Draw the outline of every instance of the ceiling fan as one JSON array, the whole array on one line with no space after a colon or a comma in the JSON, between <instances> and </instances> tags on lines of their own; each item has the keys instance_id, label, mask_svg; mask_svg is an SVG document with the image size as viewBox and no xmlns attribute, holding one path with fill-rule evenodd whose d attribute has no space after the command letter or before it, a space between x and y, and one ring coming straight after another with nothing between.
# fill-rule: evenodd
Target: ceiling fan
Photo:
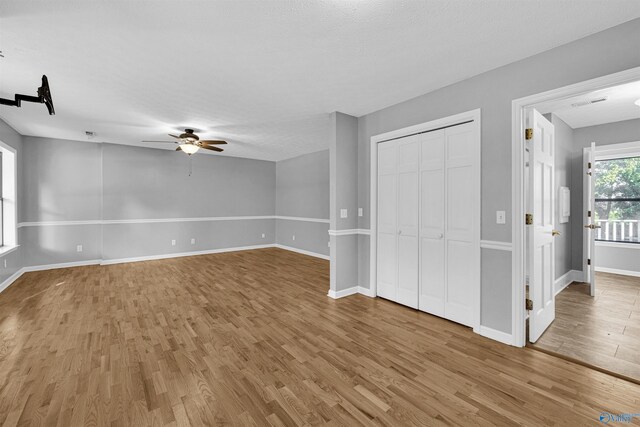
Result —
<instances>
[{"instance_id":1,"label":"ceiling fan","mask_svg":"<svg viewBox=\"0 0 640 427\"><path fill-rule=\"evenodd\" d=\"M218 152L222 152L224 149L214 146L216 145L227 144L227 142L222 140L200 140L198 136L195 134L193 129L185 129L185 132L179 135L168 134L170 136L177 139L179 141L143 141L141 142L162 143L172 143L179 144L175 151L181 151L189 155L196 153L200 148Z\"/></svg>"}]
</instances>

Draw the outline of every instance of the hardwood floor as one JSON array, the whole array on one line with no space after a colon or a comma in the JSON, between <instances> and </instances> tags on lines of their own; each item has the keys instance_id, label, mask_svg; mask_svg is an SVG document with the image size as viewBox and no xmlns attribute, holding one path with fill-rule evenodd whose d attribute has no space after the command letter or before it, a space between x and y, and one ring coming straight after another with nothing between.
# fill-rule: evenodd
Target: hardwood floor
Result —
<instances>
[{"instance_id":1,"label":"hardwood floor","mask_svg":"<svg viewBox=\"0 0 640 427\"><path fill-rule=\"evenodd\" d=\"M589 296L589 285L581 283L573 283L556 296L556 319L535 345L535 347L561 354L640 381L640 278L604 273L597 273L596 297Z\"/></svg>"},{"instance_id":2,"label":"hardwood floor","mask_svg":"<svg viewBox=\"0 0 640 427\"><path fill-rule=\"evenodd\" d=\"M465 327L380 299L356 295L335 301L327 297L329 262L277 249L259 250L115 265L71 268L26 274L0 295L0 423L4 425L188 425L221 424L250 425L567 425L599 425L599 413L640 413L640 386L530 349L517 349L481 337Z\"/></svg>"}]
</instances>

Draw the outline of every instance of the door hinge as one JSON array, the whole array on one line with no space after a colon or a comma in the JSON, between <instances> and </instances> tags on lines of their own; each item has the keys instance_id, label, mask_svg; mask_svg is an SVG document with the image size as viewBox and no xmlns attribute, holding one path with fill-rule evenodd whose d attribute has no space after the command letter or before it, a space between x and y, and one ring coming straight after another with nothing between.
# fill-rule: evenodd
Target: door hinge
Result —
<instances>
[{"instance_id":1,"label":"door hinge","mask_svg":"<svg viewBox=\"0 0 640 427\"><path fill-rule=\"evenodd\" d=\"M532 225L533 223L533 215L531 214L525 214L525 224L528 225Z\"/></svg>"},{"instance_id":2,"label":"door hinge","mask_svg":"<svg viewBox=\"0 0 640 427\"><path fill-rule=\"evenodd\" d=\"M588 162L588 169L591 169L592 167L592 163L590 162Z\"/></svg>"},{"instance_id":3,"label":"door hinge","mask_svg":"<svg viewBox=\"0 0 640 427\"><path fill-rule=\"evenodd\" d=\"M527 140L531 140L533 137L533 129L531 128L526 128L525 131L525 139Z\"/></svg>"},{"instance_id":4,"label":"door hinge","mask_svg":"<svg viewBox=\"0 0 640 427\"><path fill-rule=\"evenodd\" d=\"M587 259L587 265L591 265L591 260L589 259Z\"/></svg>"},{"instance_id":5,"label":"door hinge","mask_svg":"<svg viewBox=\"0 0 640 427\"><path fill-rule=\"evenodd\" d=\"M592 215L591 211L589 210L587 214L588 217L591 217Z\"/></svg>"},{"instance_id":6,"label":"door hinge","mask_svg":"<svg viewBox=\"0 0 640 427\"><path fill-rule=\"evenodd\" d=\"M533 310L533 302L532 300L527 298L525 301L525 304L526 310L530 311Z\"/></svg>"}]
</instances>

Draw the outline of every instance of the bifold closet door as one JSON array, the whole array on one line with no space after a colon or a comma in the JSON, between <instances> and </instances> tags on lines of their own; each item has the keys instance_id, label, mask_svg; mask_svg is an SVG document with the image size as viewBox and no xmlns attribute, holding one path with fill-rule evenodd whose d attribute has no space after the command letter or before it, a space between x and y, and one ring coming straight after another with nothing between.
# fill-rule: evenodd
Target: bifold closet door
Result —
<instances>
[{"instance_id":1,"label":"bifold closet door","mask_svg":"<svg viewBox=\"0 0 640 427\"><path fill-rule=\"evenodd\" d=\"M420 288L419 309L438 316L445 317L445 269L446 265L445 254L445 159L445 130L440 130L424 134L421 142L420 165L420 274Z\"/></svg>"},{"instance_id":2,"label":"bifold closet door","mask_svg":"<svg viewBox=\"0 0 640 427\"><path fill-rule=\"evenodd\" d=\"M397 208L398 225L397 229L398 243L398 273L396 302L418 309L419 279L419 184L418 178L420 151L420 135L414 135L397 140L398 189Z\"/></svg>"},{"instance_id":3,"label":"bifold closet door","mask_svg":"<svg viewBox=\"0 0 640 427\"><path fill-rule=\"evenodd\" d=\"M377 251L377 295L381 297L395 301L397 293L397 273L398 269L397 246L397 141L390 141L378 144L378 198Z\"/></svg>"},{"instance_id":4,"label":"bifold closet door","mask_svg":"<svg viewBox=\"0 0 640 427\"><path fill-rule=\"evenodd\" d=\"M480 284L480 261L479 242L476 237L479 233L479 222L480 210L478 197L480 189L477 181L478 155L479 148L476 136L476 123L469 123L445 129L445 207L446 215L445 223L446 269L445 318L469 326L474 326L474 299Z\"/></svg>"},{"instance_id":5,"label":"bifold closet door","mask_svg":"<svg viewBox=\"0 0 640 427\"><path fill-rule=\"evenodd\" d=\"M418 308L419 270L418 240L419 230L419 186L418 179L420 146L418 135L380 143L378 147L378 188L377 295L414 308Z\"/></svg>"}]
</instances>

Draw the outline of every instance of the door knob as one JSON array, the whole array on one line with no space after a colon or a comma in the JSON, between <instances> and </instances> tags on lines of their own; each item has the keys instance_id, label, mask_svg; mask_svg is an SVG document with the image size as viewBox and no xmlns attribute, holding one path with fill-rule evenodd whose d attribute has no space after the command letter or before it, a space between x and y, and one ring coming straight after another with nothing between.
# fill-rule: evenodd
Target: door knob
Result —
<instances>
[{"instance_id":1,"label":"door knob","mask_svg":"<svg viewBox=\"0 0 640 427\"><path fill-rule=\"evenodd\" d=\"M561 234L561 232L556 230L552 230L552 236L556 236Z\"/></svg>"},{"instance_id":2,"label":"door knob","mask_svg":"<svg viewBox=\"0 0 640 427\"><path fill-rule=\"evenodd\" d=\"M584 228L597 229L603 228L601 226L593 224L588 224L590 225L585 225Z\"/></svg>"}]
</instances>

